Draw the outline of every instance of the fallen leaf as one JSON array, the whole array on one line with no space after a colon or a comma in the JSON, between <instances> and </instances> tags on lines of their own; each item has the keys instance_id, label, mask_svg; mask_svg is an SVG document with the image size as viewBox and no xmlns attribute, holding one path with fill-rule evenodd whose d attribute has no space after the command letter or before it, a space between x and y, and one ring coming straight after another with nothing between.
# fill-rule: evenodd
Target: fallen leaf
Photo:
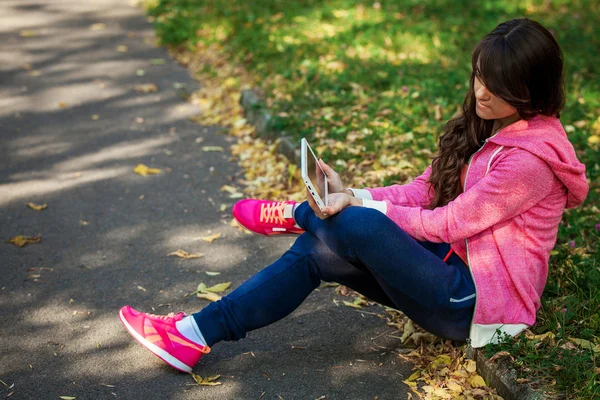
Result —
<instances>
[{"instance_id":1,"label":"fallen leaf","mask_svg":"<svg viewBox=\"0 0 600 400\"><path fill-rule=\"evenodd\" d=\"M224 212L228 207L228 205L226 204L221 204L220 207L220 212Z\"/></svg>"},{"instance_id":2,"label":"fallen leaf","mask_svg":"<svg viewBox=\"0 0 600 400\"><path fill-rule=\"evenodd\" d=\"M97 114L94 114L89 117L93 120L97 120L101 117Z\"/></svg>"},{"instance_id":3,"label":"fallen leaf","mask_svg":"<svg viewBox=\"0 0 600 400\"><path fill-rule=\"evenodd\" d=\"M208 292L217 293L222 292L229 288L232 282L223 282L225 283L220 283L206 288L205 291Z\"/></svg>"},{"instance_id":4,"label":"fallen leaf","mask_svg":"<svg viewBox=\"0 0 600 400\"><path fill-rule=\"evenodd\" d=\"M36 77L41 75L41 72L40 71L34 70L35 71L30 71L29 74L31 76Z\"/></svg>"},{"instance_id":5,"label":"fallen leaf","mask_svg":"<svg viewBox=\"0 0 600 400\"><path fill-rule=\"evenodd\" d=\"M147 291L145 288L139 285L138 284L137 289L138 289L145 292Z\"/></svg>"},{"instance_id":6,"label":"fallen leaf","mask_svg":"<svg viewBox=\"0 0 600 400\"><path fill-rule=\"evenodd\" d=\"M198 258L199 258L205 255L202 253L189 253L184 250L180 249L166 255L171 256L177 256L181 258L189 259Z\"/></svg>"},{"instance_id":7,"label":"fallen leaf","mask_svg":"<svg viewBox=\"0 0 600 400\"><path fill-rule=\"evenodd\" d=\"M36 211L40 211L45 209L48 207L46 203L39 205L32 202L30 202L26 205L30 208Z\"/></svg>"},{"instance_id":8,"label":"fallen leaf","mask_svg":"<svg viewBox=\"0 0 600 400\"><path fill-rule=\"evenodd\" d=\"M68 107L68 103L64 102L59 102L58 105L59 108L64 108Z\"/></svg>"},{"instance_id":9,"label":"fallen leaf","mask_svg":"<svg viewBox=\"0 0 600 400\"><path fill-rule=\"evenodd\" d=\"M508 357L512 358L511 354L507 351L499 351L493 355L490 359L489 361L492 362L501 357Z\"/></svg>"},{"instance_id":10,"label":"fallen leaf","mask_svg":"<svg viewBox=\"0 0 600 400\"><path fill-rule=\"evenodd\" d=\"M60 399L65 400L74 400L77 398L73 396L59 396Z\"/></svg>"},{"instance_id":11,"label":"fallen leaf","mask_svg":"<svg viewBox=\"0 0 600 400\"><path fill-rule=\"evenodd\" d=\"M591 350L595 353L600 353L600 345L595 345L591 342L587 340L583 339L569 337L568 340L573 343L587 350Z\"/></svg>"},{"instance_id":12,"label":"fallen leaf","mask_svg":"<svg viewBox=\"0 0 600 400\"><path fill-rule=\"evenodd\" d=\"M228 185L223 185L220 190L223 191L225 191L231 193L237 193L239 190L236 188L232 186Z\"/></svg>"},{"instance_id":13,"label":"fallen leaf","mask_svg":"<svg viewBox=\"0 0 600 400\"><path fill-rule=\"evenodd\" d=\"M202 149L205 152L215 152L219 151L220 152L224 151L223 147L221 146L203 146Z\"/></svg>"},{"instance_id":14,"label":"fallen leaf","mask_svg":"<svg viewBox=\"0 0 600 400\"><path fill-rule=\"evenodd\" d=\"M150 59L150 64L155 65L161 65L165 64L165 60L161 58Z\"/></svg>"},{"instance_id":15,"label":"fallen leaf","mask_svg":"<svg viewBox=\"0 0 600 400\"><path fill-rule=\"evenodd\" d=\"M468 379L468 381L471 385L471 386L476 388L486 386L486 384L484 380L480 375L476 374Z\"/></svg>"},{"instance_id":16,"label":"fallen leaf","mask_svg":"<svg viewBox=\"0 0 600 400\"><path fill-rule=\"evenodd\" d=\"M221 272L215 272L209 271L205 271L206 274L210 276L216 276L221 274Z\"/></svg>"},{"instance_id":17,"label":"fallen leaf","mask_svg":"<svg viewBox=\"0 0 600 400\"><path fill-rule=\"evenodd\" d=\"M27 244L32 243L36 243L40 242L41 238L41 237L40 233L38 235L34 237L29 237L20 235L14 237L9 240L5 241L5 243L10 243L14 244L19 247L23 247Z\"/></svg>"},{"instance_id":18,"label":"fallen leaf","mask_svg":"<svg viewBox=\"0 0 600 400\"><path fill-rule=\"evenodd\" d=\"M197 298L199 298L211 301L217 301L221 299L223 297L216 293L208 292L210 293L197 293Z\"/></svg>"},{"instance_id":19,"label":"fallen leaf","mask_svg":"<svg viewBox=\"0 0 600 400\"><path fill-rule=\"evenodd\" d=\"M473 360L467 360L464 365L465 369L470 373L474 373L476 370L476 362Z\"/></svg>"},{"instance_id":20,"label":"fallen leaf","mask_svg":"<svg viewBox=\"0 0 600 400\"><path fill-rule=\"evenodd\" d=\"M141 93L149 93L158 91L158 88L156 84L152 83L146 83L144 84L139 84L135 86L135 88L136 92Z\"/></svg>"},{"instance_id":21,"label":"fallen leaf","mask_svg":"<svg viewBox=\"0 0 600 400\"><path fill-rule=\"evenodd\" d=\"M82 220L78 221L80 222L80 225L85 226L89 225L91 223L88 221Z\"/></svg>"},{"instance_id":22,"label":"fallen leaf","mask_svg":"<svg viewBox=\"0 0 600 400\"><path fill-rule=\"evenodd\" d=\"M222 236L222 233L217 233L212 235L201 237L199 239L209 243L211 243Z\"/></svg>"},{"instance_id":23,"label":"fallen leaf","mask_svg":"<svg viewBox=\"0 0 600 400\"><path fill-rule=\"evenodd\" d=\"M143 164L139 164L134 168L134 172L139 175L146 176L150 174L160 174L162 171L159 169L154 168L150 168Z\"/></svg>"},{"instance_id":24,"label":"fallen leaf","mask_svg":"<svg viewBox=\"0 0 600 400\"><path fill-rule=\"evenodd\" d=\"M20 31L20 36L23 37L33 37L37 36L37 32L32 30L24 30Z\"/></svg>"},{"instance_id":25,"label":"fallen leaf","mask_svg":"<svg viewBox=\"0 0 600 400\"><path fill-rule=\"evenodd\" d=\"M96 23L89 26L89 29L93 31L97 31L104 30L106 27L107 26L103 23Z\"/></svg>"},{"instance_id":26,"label":"fallen leaf","mask_svg":"<svg viewBox=\"0 0 600 400\"><path fill-rule=\"evenodd\" d=\"M211 386L221 385L223 383L219 382L215 382L220 378L220 375L214 375L209 377L203 378L201 376L191 373L192 377L194 380L198 385Z\"/></svg>"},{"instance_id":27,"label":"fallen leaf","mask_svg":"<svg viewBox=\"0 0 600 400\"><path fill-rule=\"evenodd\" d=\"M349 307L355 308L358 309L362 309L362 306L359 305L352 302L349 302L344 300L343 303L345 305Z\"/></svg>"},{"instance_id":28,"label":"fallen leaf","mask_svg":"<svg viewBox=\"0 0 600 400\"><path fill-rule=\"evenodd\" d=\"M145 74L145 70L141 69L137 69L136 71L136 75L139 76L144 76Z\"/></svg>"},{"instance_id":29,"label":"fallen leaf","mask_svg":"<svg viewBox=\"0 0 600 400\"><path fill-rule=\"evenodd\" d=\"M128 51L128 47L125 45L119 45L118 47L117 45L116 51L119 52L123 53Z\"/></svg>"}]
</instances>

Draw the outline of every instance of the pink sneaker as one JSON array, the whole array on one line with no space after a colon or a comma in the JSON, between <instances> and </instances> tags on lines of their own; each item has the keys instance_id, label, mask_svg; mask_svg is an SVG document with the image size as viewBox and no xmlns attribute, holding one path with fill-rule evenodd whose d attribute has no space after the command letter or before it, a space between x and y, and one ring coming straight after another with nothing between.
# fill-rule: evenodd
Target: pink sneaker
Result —
<instances>
[{"instance_id":1,"label":"pink sneaker","mask_svg":"<svg viewBox=\"0 0 600 400\"><path fill-rule=\"evenodd\" d=\"M191 373L193 367L201 358L205 354L210 352L209 346L202 346L191 341L183 336L177 329L175 323L183 318L185 314L181 312L176 314L172 313L166 316L160 316L146 313L142 313L128 306L123 306L120 311L120 319L132 336L153 353L171 366L183 372Z\"/></svg>"},{"instance_id":2,"label":"pink sneaker","mask_svg":"<svg viewBox=\"0 0 600 400\"><path fill-rule=\"evenodd\" d=\"M234 217L240 225L252 232L257 234L269 236L278 235L303 234L304 230L295 226L295 222L292 217L284 218L284 207L289 204L293 205L298 203L294 201L290 201L278 202L266 200L245 199L237 202L233 207L232 212Z\"/></svg>"}]
</instances>

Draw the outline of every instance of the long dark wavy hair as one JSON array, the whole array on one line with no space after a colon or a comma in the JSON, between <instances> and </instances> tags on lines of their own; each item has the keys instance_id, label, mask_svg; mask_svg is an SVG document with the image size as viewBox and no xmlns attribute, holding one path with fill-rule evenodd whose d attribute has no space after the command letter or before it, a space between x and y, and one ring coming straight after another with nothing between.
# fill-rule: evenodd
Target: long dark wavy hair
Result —
<instances>
[{"instance_id":1,"label":"long dark wavy hair","mask_svg":"<svg viewBox=\"0 0 600 400\"><path fill-rule=\"evenodd\" d=\"M559 117L565 101L563 77L563 59L560 47L550 32L540 24L527 18L520 18L501 23L475 46L472 55L472 71L468 90L462 105L462 113L448 121L438 141L438 154L433 158L431 174L429 180L433 194L429 209L444 206L456 198L462 191L460 180L460 171L470 158L492 134L494 120L483 120L476 113L476 102L474 86L475 75L491 93L515 107L521 119L528 120L539 114Z\"/></svg>"}]
</instances>

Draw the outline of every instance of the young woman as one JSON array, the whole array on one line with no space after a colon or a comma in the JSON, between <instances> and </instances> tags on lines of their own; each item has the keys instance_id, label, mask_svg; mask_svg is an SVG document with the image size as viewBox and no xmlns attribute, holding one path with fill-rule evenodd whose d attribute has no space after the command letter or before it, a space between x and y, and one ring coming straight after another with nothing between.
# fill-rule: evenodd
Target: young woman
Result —
<instances>
[{"instance_id":1,"label":"young woman","mask_svg":"<svg viewBox=\"0 0 600 400\"><path fill-rule=\"evenodd\" d=\"M477 45L472 54L472 72L461 115L448 121L439 140L439 152L425 172L409 184L367 189L346 189L337 174L321 160L330 184L329 204L321 212L310 196L303 204L250 199L237 202L232 214L246 228L263 235L300 234L292 247L282 257L246 281L230 294L188 317L182 313L165 317L139 312L125 305L119 315L129 332L143 345L173 367L188 372L216 342L243 339L249 331L268 325L290 314L323 280L341 283L382 304L399 309L424 329L444 338L467 342L468 346L479 347L497 339L497 330L513 336L534 323L547 277L549 255L556 242L558 227L564 209L582 204L588 192L584 166L578 160L558 118L564 102L562 53L551 32L530 19L517 19L500 24Z\"/></svg>"}]
</instances>

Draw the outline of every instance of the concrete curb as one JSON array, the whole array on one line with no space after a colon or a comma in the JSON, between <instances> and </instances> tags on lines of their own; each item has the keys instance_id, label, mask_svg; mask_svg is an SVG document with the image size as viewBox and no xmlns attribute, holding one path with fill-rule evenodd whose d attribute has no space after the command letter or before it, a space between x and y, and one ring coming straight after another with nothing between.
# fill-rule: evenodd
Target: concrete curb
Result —
<instances>
[{"instance_id":1,"label":"concrete curb","mask_svg":"<svg viewBox=\"0 0 600 400\"><path fill-rule=\"evenodd\" d=\"M244 110L245 116L248 122L255 126L257 135L262 138L280 139L278 151L289 159L294 161L297 166L300 166L300 141L294 139L283 131L279 131L273 128L273 123L272 115L266 110L263 98L257 90L253 89L242 90L240 102Z\"/></svg>"},{"instance_id":2,"label":"concrete curb","mask_svg":"<svg viewBox=\"0 0 600 400\"><path fill-rule=\"evenodd\" d=\"M477 371L491 387L495 388L498 394L506 400L545 400L550 398L541 391L536 391L525 383L517 383L517 372L507 359L502 358L492 361L485 356L483 351L476 351L476 355Z\"/></svg>"},{"instance_id":3,"label":"concrete curb","mask_svg":"<svg viewBox=\"0 0 600 400\"><path fill-rule=\"evenodd\" d=\"M255 127L257 135L262 138L281 139L277 150L289 159L295 161L296 165L300 166L300 140L295 140L285 132L276 130L272 124L272 116L265 108L264 100L258 90L254 89L242 90L240 102L243 108L247 121ZM476 351L477 371L491 387L496 389L499 395L506 400L541 400L550 399L541 392L535 391L529 385L516 383L517 373L506 360L501 359L491 362L482 351Z\"/></svg>"}]
</instances>

